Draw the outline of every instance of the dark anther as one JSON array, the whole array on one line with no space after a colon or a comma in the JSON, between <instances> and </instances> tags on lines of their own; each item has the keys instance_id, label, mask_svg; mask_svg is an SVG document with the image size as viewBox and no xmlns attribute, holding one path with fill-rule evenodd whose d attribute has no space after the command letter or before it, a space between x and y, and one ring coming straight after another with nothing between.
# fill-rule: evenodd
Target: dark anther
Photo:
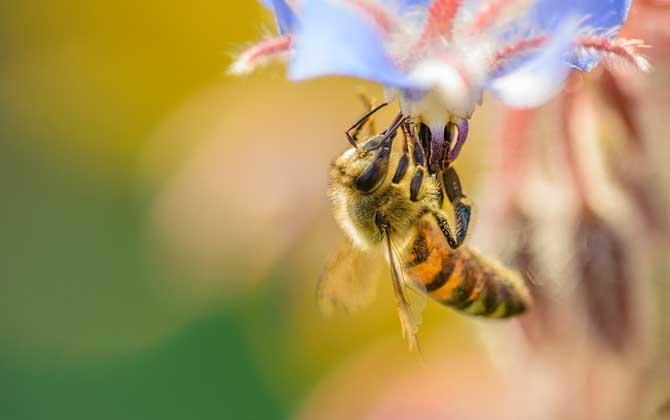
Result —
<instances>
[{"instance_id":1,"label":"dark anther","mask_svg":"<svg viewBox=\"0 0 670 420\"><path fill-rule=\"evenodd\" d=\"M410 200L414 202L418 200L418 196L422 183L424 177L423 168L417 168L410 185Z\"/></svg>"}]
</instances>

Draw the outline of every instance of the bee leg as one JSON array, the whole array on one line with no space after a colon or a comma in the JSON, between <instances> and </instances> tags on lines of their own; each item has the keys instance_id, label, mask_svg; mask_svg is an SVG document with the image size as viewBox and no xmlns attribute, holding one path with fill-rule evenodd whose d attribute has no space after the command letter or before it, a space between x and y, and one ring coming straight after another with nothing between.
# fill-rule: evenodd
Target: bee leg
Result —
<instances>
[{"instance_id":1,"label":"bee leg","mask_svg":"<svg viewBox=\"0 0 670 420\"><path fill-rule=\"evenodd\" d=\"M352 146L357 147L357 137L365 123L369 120L372 115L382 108L389 104L387 103L382 103L369 111L347 129L345 130L345 134L348 140Z\"/></svg>"},{"instance_id":2,"label":"bee leg","mask_svg":"<svg viewBox=\"0 0 670 420\"><path fill-rule=\"evenodd\" d=\"M424 174L424 167L416 167L415 172L410 184L410 200L414 202L418 201L420 189L423 182Z\"/></svg>"},{"instance_id":3,"label":"bee leg","mask_svg":"<svg viewBox=\"0 0 670 420\"><path fill-rule=\"evenodd\" d=\"M407 121L403 126L403 133L412 145L412 152L410 157L415 169L410 185L410 200L415 202L418 201L420 189L424 179L426 160L426 156L424 148L415 130L415 125L411 122Z\"/></svg>"},{"instance_id":4,"label":"bee leg","mask_svg":"<svg viewBox=\"0 0 670 420\"><path fill-rule=\"evenodd\" d=\"M403 179L409 165L408 141L406 136L404 136L403 141L403 145L402 154L400 158L395 172L391 183L397 184Z\"/></svg>"},{"instance_id":5,"label":"bee leg","mask_svg":"<svg viewBox=\"0 0 670 420\"><path fill-rule=\"evenodd\" d=\"M452 238L454 243L449 242L451 247L455 248L461 245L465 239L467 232L471 215L471 204L469 199L463 194L460 181L455 169L451 165L443 170L441 180L443 188L447 197L451 203L453 208L456 224Z\"/></svg>"},{"instance_id":6,"label":"bee leg","mask_svg":"<svg viewBox=\"0 0 670 420\"><path fill-rule=\"evenodd\" d=\"M435 210L430 213L435 219L438 226L444 235L449 245L453 250L459 247L461 243L458 243L454 234L452 234L452 230L448 223L446 215L440 210Z\"/></svg>"}]
</instances>

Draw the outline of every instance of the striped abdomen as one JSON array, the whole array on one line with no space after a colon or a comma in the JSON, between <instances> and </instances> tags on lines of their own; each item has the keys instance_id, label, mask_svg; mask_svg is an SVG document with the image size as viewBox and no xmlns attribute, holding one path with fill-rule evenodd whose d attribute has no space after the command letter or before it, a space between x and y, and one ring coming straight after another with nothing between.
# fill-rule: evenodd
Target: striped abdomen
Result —
<instances>
[{"instance_id":1,"label":"striped abdomen","mask_svg":"<svg viewBox=\"0 0 670 420\"><path fill-rule=\"evenodd\" d=\"M493 318L503 318L523 313L528 307L530 303L529 295L523 281L517 273L484 258L473 251L463 247L452 249L448 246L440 230L429 222L424 220L417 225L416 235L410 244L404 263L405 272L414 280L424 284L429 295L440 303L470 314Z\"/></svg>"}]
</instances>

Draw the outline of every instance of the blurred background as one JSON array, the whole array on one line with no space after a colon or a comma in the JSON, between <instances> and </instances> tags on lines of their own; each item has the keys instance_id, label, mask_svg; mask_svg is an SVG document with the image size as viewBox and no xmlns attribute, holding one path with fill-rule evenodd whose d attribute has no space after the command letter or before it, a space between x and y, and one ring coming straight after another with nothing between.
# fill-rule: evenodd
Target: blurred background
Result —
<instances>
[{"instance_id":1,"label":"blurred background","mask_svg":"<svg viewBox=\"0 0 670 420\"><path fill-rule=\"evenodd\" d=\"M648 53L657 71L647 76L616 68L582 77L567 95L534 112L514 113L487 98L470 125L472 132L457 166L478 210L471 244L516 265L527 241L539 264L524 271L539 289L540 315L504 324L471 319L429 302L420 331L424 354L409 353L402 339L386 272L374 303L359 313L321 318L315 304L315 286L324 260L343 238L331 218L326 193L328 162L346 147L342 131L364 111L356 94L362 89L381 101L382 89L356 80L333 78L294 84L285 80L282 66L272 66L244 79L229 77L225 71L235 53L274 28L271 14L255 2L99 2L4 0L0 6L0 169L0 419L405 419L588 419L670 418L670 324L664 302L670 298L667 228L670 176L667 116L670 111L667 5L656 2L636 2L626 36L643 38L655 47ZM587 174L594 154L622 164L603 175L620 188L610 201L600 181L591 183L596 205L560 210L579 199L555 185L571 165L551 139L560 129L560 115L586 115L572 131L591 133L604 152L582 151ZM500 150L506 127L528 140L512 158ZM575 237L553 241L555 236L574 226ZM516 168L529 166L522 188ZM546 226L554 228L540 234L519 234ZM381 116L382 123L391 119L392 109ZM566 415L565 406L580 406Z\"/></svg>"}]
</instances>

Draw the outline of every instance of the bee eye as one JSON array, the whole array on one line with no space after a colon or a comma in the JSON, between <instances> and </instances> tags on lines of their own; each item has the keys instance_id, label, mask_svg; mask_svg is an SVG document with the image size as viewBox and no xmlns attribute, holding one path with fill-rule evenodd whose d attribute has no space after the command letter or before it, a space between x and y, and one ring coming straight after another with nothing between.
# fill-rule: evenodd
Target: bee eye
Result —
<instances>
[{"instance_id":1,"label":"bee eye","mask_svg":"<svg viewBox=\"0 0 670 420\"><path fill-rule=\"evenodd\" d=\"M389 169L389 160L394 139L400 126L406 119L402 114L398 114L391 127L384 131L384 135L379 135L369 141L364 146L364 150L369 151L380 149L373 162L354 181L355 187L362 193L370 193L380 185L386 177Z\"/></svg>"},{"instance_id":2,"label":"bee eye","mask_svg":"<svg viewBox=\"0 0 670 420\"><path fill-rule=\"evenodd\" d=\"M388 172L389 166L389 161L391 149L383 146L373 161L368 168L367 168L355 179L354 184L356 189L363 193L370 193L380 185L384 180Z\"/></svg>"}]
</instances>

